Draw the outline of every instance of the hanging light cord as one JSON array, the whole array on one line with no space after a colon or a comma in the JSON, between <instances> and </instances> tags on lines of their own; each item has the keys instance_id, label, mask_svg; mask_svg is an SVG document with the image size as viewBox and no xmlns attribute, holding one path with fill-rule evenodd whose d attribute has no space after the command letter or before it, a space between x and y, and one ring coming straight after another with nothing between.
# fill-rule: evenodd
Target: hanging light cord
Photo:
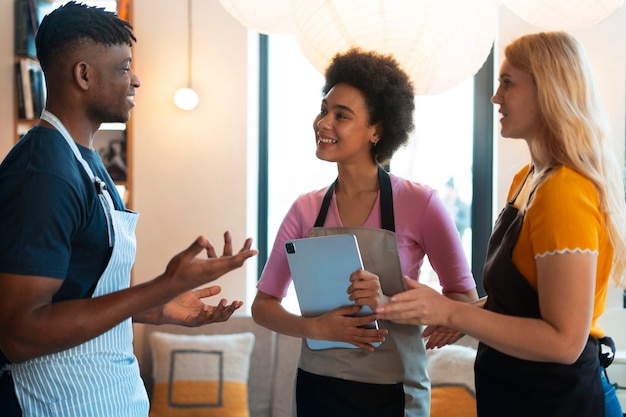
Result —
<instances>
[{"instance_id":1,"label":"hanging light cord","mask_svg":"<svg viewBox=\"0 0 626 417\"><path fill-rule=\"evenodd\" d=\"M188 72L187 76L188 88L192 88L191 84L192 76L192 0L188 0L188 37L187 41L188 45L188 52L187 50L188 55L187 60Z\"/></svg>"}]
</instances>

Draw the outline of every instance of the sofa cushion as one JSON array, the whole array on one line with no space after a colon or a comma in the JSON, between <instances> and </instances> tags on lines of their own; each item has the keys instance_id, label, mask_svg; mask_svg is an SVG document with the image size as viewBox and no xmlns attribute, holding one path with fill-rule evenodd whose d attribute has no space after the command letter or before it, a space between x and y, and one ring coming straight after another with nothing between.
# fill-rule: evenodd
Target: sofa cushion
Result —
<instances>
[{"instance_id":1,"label":"sofa cushion","mask_svg":"<svg viewBox=\"0 0 626 417\"><path fill-rule=\"evenodd\" d=\"M474 363L477 351L471 346L449 345L438 349L427 351L428 371L431 381L431 417L476 417L476 408L474 374Z\"/></svg>"},{"instance_id":2,"label":"sofa cushion","mask_svg":"<svg viewBox=\"0 0 626 417\"><path fill-rule=\"evenodd\" d=\"M302 339L284 335L278 333L277 338L277 360L273 385L272 408L272 417L288 417L295 416L295 396L294 389L296 376L300 354L300 348L302 343Z\"/></svg>"},{"instance_id":3,"label":"sofa cushion","mask_svg":"<svg viewBox=\"0 0 626 417\"><path fill-rule=\"evenodd\" d=\"M452 384L448 385L436 385L431 388L431 417L477 417L475 394L468 389L465 385L459 385Z\"/></svg>"},{"instance_id":4,"label":"sofa cushion","mask_svg":"<svg viewBox=\"0 0 626 417\"><path fill-rule=\"evenodd\" d=\"M247 385L251 353L254 342L254 334L250 332L220 335L177 335L160 332L153 332L150 339L151 348L153 353L153 375L155 383L150 413L151 417L173 416L186 417L196 416L249 417L247 397L248 391Z\"/></svg>"},{"instance_id":5,"label":"sofa cushion","mask_svg":"<svg viewBox=\"0 0 626 417\"><path fill-rule=\"evenodd\" d=\"M204 326L190 328L173 325L163 325L135 324L136 336L135 345L137 351L141 374L145 382L148 393L152 397L153 388L152 367L153 361L149 342L152 333L156 331L174 334L203 335L224 334L251 332L255 335L255 341L251 359L248 383L248 397L249 409L251 417L264 417L277 416L272 413L273 381L281 375L275 377L276 355L276 334L270 330L256 324L250 316L233 316L229 320ZM286 398L291 398L291 391L278 394ZM289 357L300 354L299 349L287 356Z\"/></svg>"}]
</instances>

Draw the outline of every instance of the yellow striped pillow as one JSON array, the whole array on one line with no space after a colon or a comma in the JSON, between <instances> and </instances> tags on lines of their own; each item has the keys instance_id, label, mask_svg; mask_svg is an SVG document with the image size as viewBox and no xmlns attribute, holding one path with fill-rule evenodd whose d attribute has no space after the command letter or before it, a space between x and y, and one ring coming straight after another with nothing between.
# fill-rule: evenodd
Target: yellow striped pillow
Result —
<instances>
[{"instance_id":1,"label":"yellow striped pillow","mask_svg":"<svg viewBox=\"0 0 626 417\"><path fill-rule=\"evenodd\" d=\"M215 335L181 335L159 332L153 332L150 339L153 361L154 384L151 402L150 417L174 416L179 417L211 416L228 417L249 417L247 394L247 384L251 352L254 344L254 333L246 333Z\"/></svg>"}]
</instances>

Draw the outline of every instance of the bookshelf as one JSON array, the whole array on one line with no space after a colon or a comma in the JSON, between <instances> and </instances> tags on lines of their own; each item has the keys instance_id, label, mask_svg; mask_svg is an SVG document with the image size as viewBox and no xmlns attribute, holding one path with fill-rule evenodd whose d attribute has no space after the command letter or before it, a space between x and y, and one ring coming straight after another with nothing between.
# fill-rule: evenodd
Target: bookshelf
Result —
<instances>
[{"instance_id":1,"label":"bookshelf","mask_svg":"<svg viewBox=\"0 0 626 417\"><path fill-rule=\"evenodd\" d=\"M33 97L35 89L32 87L34 78L41 76L36 58L34 38L38 24L36 13L36 0L14 0L14 21L15 25L14 48L14 57L15 103L15 109L16 141L33 125L37 122L34 113ZM34 73L31 80L31 69Z\"/></svg>"},{"instance_id":2,"label":"bookshelf","mask_svg":"<svg viewBox=\"0 0 626 417\"><path fill-rule=\"evenodd\" d=\"M42 18L65 1L53 2L46 0L14 0L14 26L15 34L14 57L14 84L16 92L14 96L14 129L16 143L31 128L39 122L39 117L45 105L45 80L36 57L35 44L35 34ZM132 208L132 147L131 122L125 123L104 123L96 134L93 145L99 152L127 207ZM109 10L116 11L120 17L131 22L132 0L85 0L84 3L105 7Z\"/></svg>"}]
</instances>

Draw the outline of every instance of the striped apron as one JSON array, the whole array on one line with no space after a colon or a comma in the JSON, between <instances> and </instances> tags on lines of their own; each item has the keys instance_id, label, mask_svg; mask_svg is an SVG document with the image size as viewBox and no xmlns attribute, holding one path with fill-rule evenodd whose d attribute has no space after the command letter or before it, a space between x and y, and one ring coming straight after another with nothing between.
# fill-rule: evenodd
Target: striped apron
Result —
<instances>
[{"instance_id":1,"label":"striped apron","mask_svg":"<svg viewBox=\"0 0 626 417\"><path fill-rule=\"evenodd\" d=\"M82 344L60 352L11 365L17 396L25 416L82 416L96 416L135 417L148 415L149 401L140 375L137 361L133 351L132 319L128 318L107 332ZM109 242L113 247L111 257L93 293L93 298L128 288L130 284L130 272L135 259L136 243L134 232L138 214L130 211L118 211L114 209L113 202L102 181L94 175L69 133L57 118L45 110L41 118L49 122L62 134L98 190L101 203L107 219Z\"/></svg>"}]
</instances>

